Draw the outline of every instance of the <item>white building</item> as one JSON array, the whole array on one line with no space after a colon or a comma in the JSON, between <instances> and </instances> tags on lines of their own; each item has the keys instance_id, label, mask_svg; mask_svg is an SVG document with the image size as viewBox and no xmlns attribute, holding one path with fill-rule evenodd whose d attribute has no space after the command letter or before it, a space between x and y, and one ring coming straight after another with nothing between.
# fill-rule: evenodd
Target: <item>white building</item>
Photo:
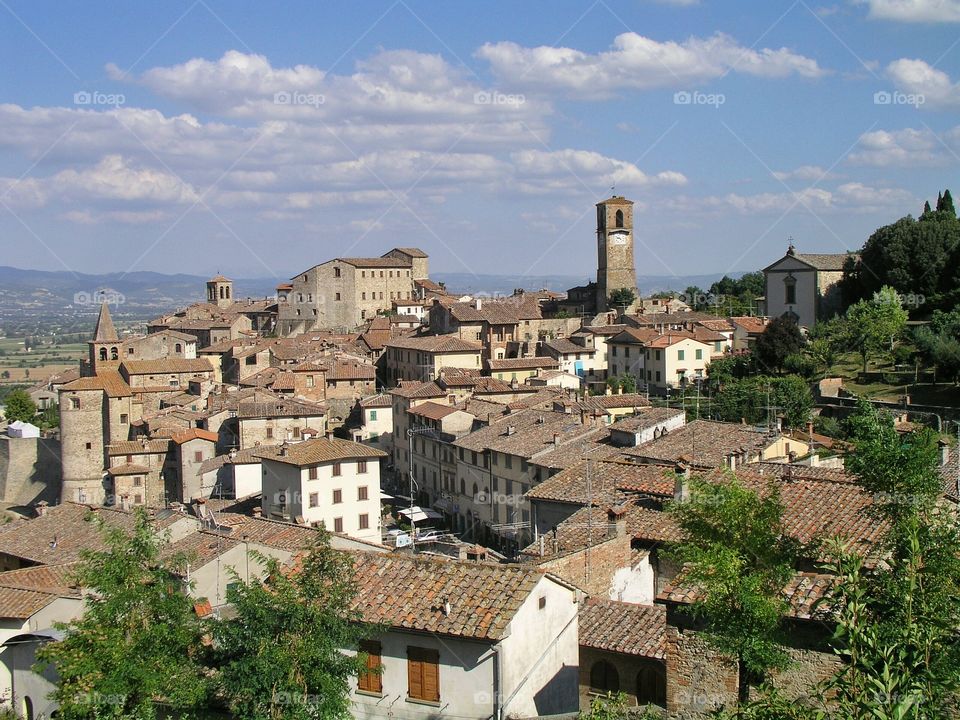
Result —
<instances>
[{"instance_id":1,"label":"white building","mask_svg":"<svg viewBox=\"0 0 960 720\"><path fill-rule=\"evenodd\" d=\"M391 448L393 440L393 418L392 399L390 395L383 393L360 399L356 405L360 424L350 430L355 441L366 443L378 448Z\"/></svg>"},{"instance_id":2,"label":"white building","mask_svg":"<svg viewBox=\"0 0 960 720\"><path fill-rule=\"evenodd\" d=\"M265 517L313 525L322 523L329 531L376 543L381 541L380 484L380 459L387 456L385 452L348 440L319 438L290 445L286 443L258 452L262 462L262 510Z\"/></svg>"},{"instance_id":3,"label":"white building","mask_svg":"<svg viewBox=\"0 0 960 720\"><path fill-rule=\"evenodd\" d=\"M578 591L563 580L534 568L361 552L356 554L355 571L360 591L354 605L366 621L386 626L386 631L360 646L369 656L368 667L382 667L381 674L371 673L351 682L352 715L357 718L383 718L387 707L394 718L418 720L435 717L477 718L532 717L576 712L578 708Z\"/></svg>"},{"instance_id":4,"label":"white building","mask_svg":"<svg viewBox=\"0 0 960 720\"><path fill-rule=\"evenodd\" d=\"M782 316L790 317L800 326L811 327L819 320L829 319L842 308L839 282L842 278L844 266L848 259L857 259L853 253L827 254L799 254L791 243L785 255L764 269L765 282L766 314L772 318Z\"/></svg>"}]
</instances>

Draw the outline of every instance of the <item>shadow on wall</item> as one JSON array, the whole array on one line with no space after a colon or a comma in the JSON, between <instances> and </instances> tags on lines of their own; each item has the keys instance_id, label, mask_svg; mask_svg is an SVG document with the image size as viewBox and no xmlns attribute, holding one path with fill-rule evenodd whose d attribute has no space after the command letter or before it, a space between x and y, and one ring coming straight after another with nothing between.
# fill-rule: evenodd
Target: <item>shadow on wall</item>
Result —
<instances>
[{"instance_id":1,"label":"shadow on wall","mask_svg":"<svg viewBox=\"0 0 960 720\"><path fill-rule=\"evenodd\" d=\"M579 668L575 666L564 666L534 695L534 702L539 716L556 715L575 711L579 704Z\"/></svg>"}]
</instances>

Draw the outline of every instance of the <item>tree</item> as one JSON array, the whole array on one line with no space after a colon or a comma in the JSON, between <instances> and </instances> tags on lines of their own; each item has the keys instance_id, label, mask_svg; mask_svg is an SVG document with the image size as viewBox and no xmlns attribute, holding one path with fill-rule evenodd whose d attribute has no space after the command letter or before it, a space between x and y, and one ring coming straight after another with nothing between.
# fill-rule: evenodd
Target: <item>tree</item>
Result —
<instances>
[{"instance_id":1,"label":"tree","mask_svg":"<svg viewBox=\"0 0 960 720\"><path fill-rule=\"evenodd\" d=\"M960 543L960 531L950 511L941 504L942 479L938 470L937 435L925 427L904 436L896 431L892 417L862 400L849 422L854 449L847 462L847 468L858 476L861 486L875 497L874 513L888 530L876 554L885 561L868 565L837 543L830 553L837 559L830 568L840 579L828 603L837 613L838 629L833 641L845 663L831 686L846 717L931 719L952 716L946 705L955 701L960 688L960 648L956 641L956 628L960 626L960 611L956 599L960 585L960 561L956 549Z\"/></svg>"},{"instance_id":2,"label":"tree","mask_svg":"<svg viewBox=\"0 0 960 720\"><path fill-rule=\"evenodd\" d=\"M636 299L636 295L635 291L629 288L620 288L612 291L608 298L608 305L611 307L626 307L632 305Z\"/></svg>"},{"instance_id":3,"label":"tree","mask_svg":"<svg viewBox=\"0 0 960 720\"><path fill-rule=\"evenodd\" d=\"M146 720L157 717L159 702L176 712L178 717L195 717L192 713L204 705L208 686L199 661L202 631L190 598L183 592L181 584L160 560L161 539L154 534L144 510L136 510L132 533L100 523L106 545L105 551L85 553L75 579L86 590L84 615L68 624L57 625L67 632L63 640L45 645L38 652L37 670L54 665L59 679L53 695L59 704L59 717L67 719L120 718L142 718Z\"/></svg>"},{"instance_id":4,"label":"tree","mask_svg":"<svg viewBox=\"0 0 960 720\"><path fill-rule=\"evenodd\" d=\"M753 349L753 353L759 366L769 371L778 373L782 371L785 357L798 353L805 347L806 341L797 324L787 317L778 317L771 321L757 339Z\"/></svg>"},{"instance_id":5,"label":"tree","mask_svg":"<svg viewBox=\"0 0 960 720\"><path fill-rule=\"evenodd\" d=\"M896 290L888 286L884 286L869 300L862 300L849 307L846 316L846 335L852 348L862 356L863 372L867 372L868 355L888 347L892 347L894 340L901 332L907 321L907 313L903 309Z\"/></svg>"},{"instance_id":6,"label":"tree","mask_svg":"<svg viewBox=\"0 0 960 720\"><path fill-rule=\"evenodd\" d=\"M808 421L814 405L812 393L808 382L798 375L789 375L782 378L776 378L771 381L771 395L774 406L779 408L784 420L789 427L796 428L803 428Z\"/></svg>"},{"instance_id":7,"label":"tree","mask_svg":"<svg viewBox=\"0 0 960 720\"><path fill-rule=\"evenodd\" d=\"M220 686L234 716L246 720L349 718L349 680L366 669L367 657L362 653L352 656L342 653L342 648L356 648L359 642L377 629L362 624L359 614L350 608L356 594L351 556L332 549L326 532L318 531L317 538L292 571L284 570L276 559L257 556L268 568L265 581L238 582L228 589L228 601L234 607L235 619L213 623L212 631Z\"/></svg>"},{"instance_id":8,"label":"tree","mask_svg":"<svg viewBox=\"0 0 960 720\"><path fill-rule=\"evenodd\" d=\"M776 485L772 483L761 495L746 487L731 473L723 482L713 483L691 478L689 499L670 503L667 510L683 531L683 540L672 548L671 555L683 564L682 582L697 589L698 597L690 609L693 617L705 623L704 638L716 649L736 659L740 667L738 695L741 702L748 700L750 682L762 680L771 669L783 667L788 659L781 644L783 618L787 608L782 589L794 572L793 567L799 552L799 545L787 537L782 522L783 510Z\"/></svg>"},{"instance_id":9,"label":"tree","mask_svg":"<svg viewBox=\"0 0 960 720\"><path fill-rule=\"evenodd\" d=\"M22 389L18 389L13 391L6 397L4 407L4 414L8 421L12 422L18 420L24 422L31 422L35 419L37 412L37 406L26 391Z\"/></svg>"}]
</instances>

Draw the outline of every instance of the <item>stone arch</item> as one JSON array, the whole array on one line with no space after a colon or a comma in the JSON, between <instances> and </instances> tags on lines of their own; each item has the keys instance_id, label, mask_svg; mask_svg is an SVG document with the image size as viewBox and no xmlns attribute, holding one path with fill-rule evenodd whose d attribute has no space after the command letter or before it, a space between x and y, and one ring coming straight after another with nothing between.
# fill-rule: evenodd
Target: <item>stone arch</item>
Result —
<instances>
[{"instance_id":1,"label":"stone arch","mask_svg":"<svg viewBox=\"0 0 960 720\"><path fill-rule=\"evenodd\" d=\"M615 667L609 662L605 660L599 660L591 666L590 675L590 691L598 693L617 693L620 689L619 675Z\"/></svg>"},{"instance_id":2,"label":"stone arch","mask_svg":"<svg viewBox=\"0 0 960 720\"><path fill-rule=\"evenodd\" d=\"M615 214L615 228L624 228L624 214L622 210L618 209Z\"/></svg>"}]
</instances>

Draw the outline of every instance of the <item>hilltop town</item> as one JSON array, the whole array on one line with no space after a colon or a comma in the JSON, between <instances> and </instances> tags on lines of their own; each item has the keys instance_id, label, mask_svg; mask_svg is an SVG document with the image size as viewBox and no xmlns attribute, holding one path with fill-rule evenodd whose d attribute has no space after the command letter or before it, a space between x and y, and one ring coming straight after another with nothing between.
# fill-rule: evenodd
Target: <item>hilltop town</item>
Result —
<instances>
[{"instance_id":1,"label":"hilltop town","mask_svg":"<svg viewBox=\"0 0 960 720\"><path fill-rule=\"evenodd\" d=\"M792 245L763 269L763 294L748 294L734 315L695 292L643 298L637 288L632 201L616 195L597 204L597 279L566 291L520 289L505 297L475 297L431 280L428 254L416 247L389 248L379 257L329 257L278 285L274 297L249 300L222 274L206 281L205 301L152 319L143 334L119 332L104 301L84 360L47 381L34 396L59 408L59 427L42 433L31 422L12 422L2 444L2 498L14 519L0 526L0 597L8 620L2 640L73 620L82 613L84 589L69 578L86 553L107 547L91 518L128 533L142 510L168 554L189 553L187 590L201 615L226 611L230 585L263 577L262 557L293 563L322 526L333 548L355 557L358 613L383 633L366 651L383 673L355 678L348 695L354 717L380 717L385 703L401 699L395 717L422 718L424 704L443 717L533 717L590 710L592 699L619 692L629 706L661 708L678 717L706 717L711 710L736 704L741 675L699 636L688 612L697 597L668 548L684 536L668 506L689 501L693 481L722 484L732 472L749 489L777 488L785 534L800 542L837 536L869 555L880 541L885 526L869 509L878 501L845 466L846 441L830 431L857 403L837 378L801 383L779 394L780 373L769 366L754 417L740 405L725 411L740 366L771 351L764 344L783 322L812 336L843 308L839 290L857 254L805 254ZM781 691L798 697L838 666L816 606L835 583L818 551L804 558L783 587L793 667L778 680ZM955 450L943 440L940 463L944 504L959 502ZM902 433L930 421L923 409L879 400L876 406L894 411ZM9 697L30 663L11 651L0 691ZM806 392L811 400L797 411L790 403Z\"/></svg>"}]
</instances>

